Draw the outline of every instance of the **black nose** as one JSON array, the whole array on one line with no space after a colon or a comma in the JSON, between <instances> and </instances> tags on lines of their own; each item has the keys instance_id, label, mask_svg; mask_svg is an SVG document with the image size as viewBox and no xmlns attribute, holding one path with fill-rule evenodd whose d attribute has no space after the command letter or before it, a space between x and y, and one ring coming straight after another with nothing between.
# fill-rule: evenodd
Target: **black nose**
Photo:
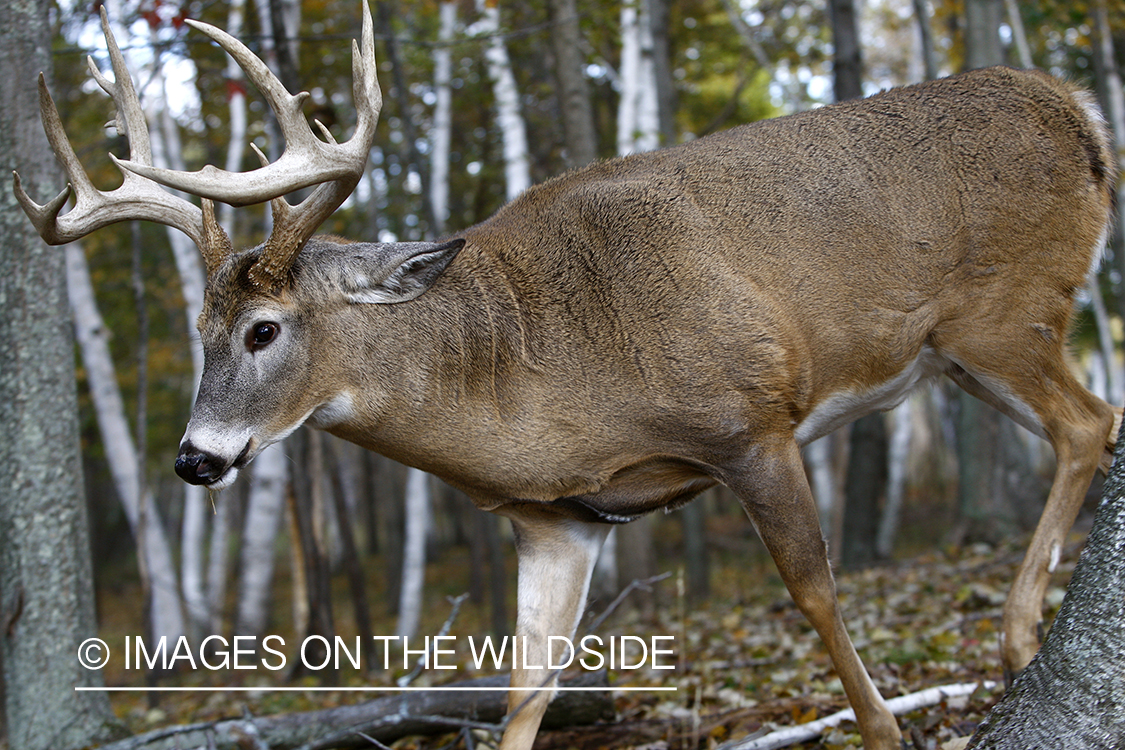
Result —
<instances>
[{"instance_id":1,"label":"black nose","mask_svg":"<svg viewBox=\"0 0 1125 750\"><path fill-rule=\"evenodd\" d=\"M227 463L218 457L196 449L191 443L185 443L181 447L175 463L175 472L185 481L194 485L205 485L212 484L220 478L227 469Z\"/></svg>"}]
</instances>

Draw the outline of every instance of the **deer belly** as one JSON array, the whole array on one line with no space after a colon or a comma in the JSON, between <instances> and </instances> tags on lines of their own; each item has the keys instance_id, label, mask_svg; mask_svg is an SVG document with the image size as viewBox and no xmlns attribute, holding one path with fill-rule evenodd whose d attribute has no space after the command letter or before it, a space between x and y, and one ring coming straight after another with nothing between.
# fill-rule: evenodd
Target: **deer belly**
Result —
<instances>
[{"instance_id":1,"label":"deer belly","mask_svg":"<svg viewBox=\"0 0 1125 750\"><path fill-rule=\"evenodd\" d=\"M805 445L873 411L891 409L901 403L913 389L923 382L944 373L951 363L929 346L924 346L917 357L897 374L884 382L871 386L835 392L823 399L797 424L794 435L799 445Z\"/></svg>"},{"instance_id":2,"label":"deer belly","mask_svg":"<svg viewBox=\"0 0 1125 750\"><path fill-rule=\"evenodd\" d=\"M558 498L549 504L581 520L609 523L626 523L640 516L659 509L672 510L688 502L702 492L718 483L690 461L676 458L659 458L632 465L618 471L596 492L579 496Z\"/></svg>"}]
</instances>

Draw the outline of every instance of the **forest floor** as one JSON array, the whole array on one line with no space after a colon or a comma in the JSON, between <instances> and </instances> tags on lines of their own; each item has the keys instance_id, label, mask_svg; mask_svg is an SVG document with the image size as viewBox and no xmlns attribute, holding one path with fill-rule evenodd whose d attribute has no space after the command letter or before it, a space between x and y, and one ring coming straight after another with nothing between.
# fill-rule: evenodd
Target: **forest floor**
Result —
<instances>
[{"instance_id":1,"label":"forest floor","mask_svg":"<svg viewBox=\"0 0 1125 750\"><path fill-rule=\"evenodd\" d=\"M656 586L654 607L620 606L598 629L599 636L673 636L670 655L658 662L674 669L651 669L610 670L610 682L615 686L676 688L675 692L615 691L616 721L539 733L536 750L627 748L650 750L692 750L776 728L809 722L848 706L824 646L791 601L761 546L740 531L736 539L717 542L712 594L702 602L688 599L678 570ZM1002 604L1022 554L1022 547L977 545L945 548L860 571L837 573L838 592L849 632L877 687L887 699L936 686L991 680L1003 684L997 649ZM141 693L113 694L114 709L132 731L246 715L273 715L363 701L380 695L338 692L263 692L248 693L187 693L148 702ZM969 735L999 698L1002 688L980 689L971 695L907 714L898 719L912 749L931 750L954 738ZM384 670L380 668L284 682L280 673L191 672L164 678L159 685L390 685L404 670ZM451 549L430 566L424 633L437 634L452 607L444 598L466 591L467 553ZM136 594L133 584L100 587L101 636L111 643L136 629L136 612L126 607ZM1058 609L1085 534L1075 532L1048 591L1045 613L1048 622ZM439 684L478 676L466 648L458 640L455 671L425 670L416 685ZM458 637L487 632L487 604L466 604L449 631ZM861 745L854 723L846 723L815 741L793 747L834 750ZM400 739L398 749L434 750L452 745L456 736ZM337 629L351 639L355 636L345 588L340 584ZM104 675L109 685L141 685L140 672L122 672L119 664ZM387 614L373 623L376 633L394 633L394 619ZM276 620L292 620L290 602L282 601L275 606ZM369 592L372 610L386 610L385 595ZM289 644L296 642L280 625L277 630ZM594 602L590 610L595 616L607 605ZM727 554L741 545L748 554Z\"/></svg>"}]
</instances>

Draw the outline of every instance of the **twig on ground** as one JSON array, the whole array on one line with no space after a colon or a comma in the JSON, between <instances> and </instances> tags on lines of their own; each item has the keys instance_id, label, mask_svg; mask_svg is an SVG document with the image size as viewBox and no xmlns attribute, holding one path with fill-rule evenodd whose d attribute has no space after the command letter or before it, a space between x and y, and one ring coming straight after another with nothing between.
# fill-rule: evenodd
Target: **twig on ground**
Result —
<instances>
[{"instance_id":1,"label":"twig on ground","mask_svg":"<svg viewBox=\"0 0 1125 750\"><path fill-rule=\"evenodd\" d=\"M435 638L432 646L428 646L424 653L420 656L411 672L397 680L396 684L400 687L405 687L411 684L421 673L428 661L430 653L436 646L438 642ZM442 626L436 639L448 635L453 623L458 615L462 604L468 597L469 593L464 593L456 597L446 597L452 606L451 612Z\"/></svg>"},{"instance_id":2,"label":"twig on ground","mask_svg":"<svg viewBox=\"0 0 1125 750\"><path fill-rule=\"evenodd\" d=\"M850 708L835 713L821 719L797 726L784 728L756 738L746 738L722 744L717 750L774 750L810 740L815 738L844 721L855 721L854 711ZM936 705L949 698L970 695L979 688L990 690L998 686L993 680L935 687L887 700L888 706L893 714L898 715L929 706Z\"/></svg>"}]
</instances>

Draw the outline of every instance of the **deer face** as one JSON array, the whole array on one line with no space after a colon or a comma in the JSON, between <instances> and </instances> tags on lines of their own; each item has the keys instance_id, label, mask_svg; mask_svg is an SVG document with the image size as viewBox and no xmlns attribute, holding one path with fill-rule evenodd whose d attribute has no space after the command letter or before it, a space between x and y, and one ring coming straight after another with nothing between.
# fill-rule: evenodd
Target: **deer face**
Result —
<instances>
[{"instance_id":1,"label":"deer face","mask_svg":"<svg viewBox=\"0 0 1125 750\"><path fill-rule=\"evenodd\" d=\"M199 393L177 457L176 472L187 482L221 488L233 482L239 470L266 446L283 438L307 419L307 380L312 374L309 367L309 329L290 290L266 294L249 283L247 276L257 254L253 252L233 257L209 275L204 308L197 325L204 348L204 366Z\"/></svg>"},{"instance_id":2,"label":"deer face","mask_svg":"<svg viewBox=\"0 0 1125 750\"><path fill-rule=\"evenodd\" d=\"M265 291L251 280L262 252L260 248L228 258L208 279L204 308L198 324L204 350L205 363L198 397L177 457L176 472L186 481L219 489L235 481L239 471L266 446L283 438L307 421L318 427L330 427L353 418L352 389L366 380L371 363L365 364L355 343L371 341L397 332L379 332L378 316L360 314L362 306L407 303L429 289L463 245L462 239L446 243L342 243L314 238L302 250L290 272L288 282L276 291Z\"/></svg>"}]
</instances>

